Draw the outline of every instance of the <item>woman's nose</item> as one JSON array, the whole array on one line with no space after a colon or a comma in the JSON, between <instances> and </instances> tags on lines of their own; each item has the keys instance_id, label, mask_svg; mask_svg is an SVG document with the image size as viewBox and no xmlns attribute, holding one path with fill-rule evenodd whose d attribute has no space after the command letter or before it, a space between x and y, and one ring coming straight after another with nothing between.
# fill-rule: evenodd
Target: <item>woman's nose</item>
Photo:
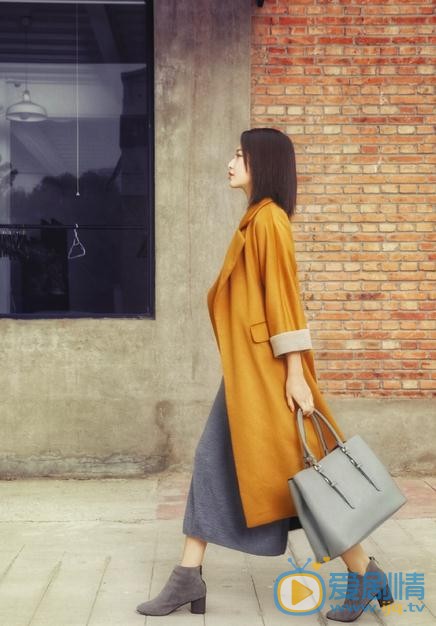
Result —
<instances>
[{"instance_id":1,"label":"woman's nose","mask_svg":"<svg viewBox=\"0 0 436 626\"><path fill-rule=\"evenodd\" d=\"M229 169L232 168L233 159L229 161L228 166Z\"/></svg>"}]
</instances>

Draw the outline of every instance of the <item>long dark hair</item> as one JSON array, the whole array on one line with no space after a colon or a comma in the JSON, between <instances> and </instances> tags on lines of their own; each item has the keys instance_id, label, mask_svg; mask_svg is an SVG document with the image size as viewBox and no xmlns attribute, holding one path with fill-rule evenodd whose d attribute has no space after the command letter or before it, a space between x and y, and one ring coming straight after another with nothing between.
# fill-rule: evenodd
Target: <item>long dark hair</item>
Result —
<instances>
[{"instance_id":1,"label":"long dark hair","mask_svg":"<svg viewBox=\"0 0 436 626\"><path fill-rule=\"evenodd\" d=\"M252 192L249 201L249 205L256 203L266 197L270 197L288 214L289 219L296 212L297 183L296 163L294 147L290 138L282 132L273 128L253 128L242 132L240 142L243 153L245 167L250 169L252 184Z\"/></svg>"}]
</instances>

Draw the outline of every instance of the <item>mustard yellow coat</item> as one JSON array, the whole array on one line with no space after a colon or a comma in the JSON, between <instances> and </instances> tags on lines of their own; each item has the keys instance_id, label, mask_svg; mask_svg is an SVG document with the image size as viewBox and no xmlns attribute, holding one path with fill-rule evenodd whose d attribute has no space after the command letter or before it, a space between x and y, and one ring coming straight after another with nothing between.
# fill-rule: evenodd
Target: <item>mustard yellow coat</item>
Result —
<instances>
[{"instance_id":1,"label":"mustard yellow coat","mask_svg":"<svg viewBox=\"0 0 436 626\"><path fill-rule=\"evenodd\" d=\"M296 416L287 403L285 391L287 372L286 352L301 351L304 376L312 392L315 407L323 413L344 440L344 434L334 419L318 387L310 334L300 296L291 223L285 211L268 197L248 208L232 238L220 272L207 294L208 309L221 358L232 446L241 500L247 527L253 527L297 514L288 486L288 479L304 467L296 423ZM319 459L324 453L310 418L305 416L304 420L309 447ZM334 447L335 439L324 425L323 430L329 449Z\"/></svg>"}]
</instances>

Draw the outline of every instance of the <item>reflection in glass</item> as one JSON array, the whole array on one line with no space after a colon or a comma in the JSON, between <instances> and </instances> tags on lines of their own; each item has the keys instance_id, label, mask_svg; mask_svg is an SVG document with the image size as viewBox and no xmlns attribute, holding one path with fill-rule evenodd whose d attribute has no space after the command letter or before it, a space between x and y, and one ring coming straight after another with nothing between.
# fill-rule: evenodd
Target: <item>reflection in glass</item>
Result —
<instances>
[{"instance_id":1,"label":"reflection in glass","mask_svg":"<svg viewBox=\"0 0 436 626\"><path fill-rule=\"evenodd\" d=\"M152 193L153 120L152 67L152 26L151 3L89 4L50 3L0 3L0 69L1 101L4 109L21 98L26 73L33 100L46 108L48 118L35 124L8 120L5 115L0 117L0 315L25 316L112 315L152 315L153 238ZM21 20L30 10L32 18L24 47ZM68 253L77 238L87 253L73 256Z\"/></svg>"}]
</instances>

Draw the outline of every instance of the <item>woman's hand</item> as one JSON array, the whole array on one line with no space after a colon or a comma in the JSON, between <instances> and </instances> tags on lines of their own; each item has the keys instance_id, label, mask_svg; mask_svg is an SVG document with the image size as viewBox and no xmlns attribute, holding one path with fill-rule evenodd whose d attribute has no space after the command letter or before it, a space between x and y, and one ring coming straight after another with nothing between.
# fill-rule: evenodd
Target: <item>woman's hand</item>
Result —
<instances>
[{"instance_id":1,"label":"woman's hand","mask_svg":"<svg viewBox=\"0 0 436 626\"><path fill-rule=\"evenodd\" d=\"M314 410L314 402L311 390L305 379L300 351L291 352L286 355L287 365L286 398L289 406L294 413L295 409L294 399L302 410L304 415L310 415Z\"/></svg>"},{"instance_id":2,"label":"woman's hand","mask_svg":"<svg viewBox=\"0 0 436 626\"><path fill-rule=\"evenodd\" d=\"M294 374L287 377L286 384L286 396L288 404L292 411L295 411L295 401L303 411L303 415L310 415L314 410L314 402L311 390L305 379L303 373L296 376Z\"/></svg>"}]
</instances>

